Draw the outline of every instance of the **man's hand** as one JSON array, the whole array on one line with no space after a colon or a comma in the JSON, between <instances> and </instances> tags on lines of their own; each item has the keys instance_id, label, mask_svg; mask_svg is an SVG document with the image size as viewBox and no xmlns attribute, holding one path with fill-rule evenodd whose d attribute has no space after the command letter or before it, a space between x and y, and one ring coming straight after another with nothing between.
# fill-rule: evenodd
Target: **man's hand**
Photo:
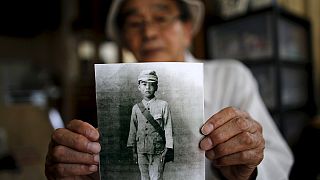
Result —
<instances>
[{"instance_id":1,"label":"man's hand","mask_svg":"<svg viewBox=\"0 0 320 180\"><path fill-rule=\"evenodd\" d=\"M99 138L99 133L94 127L87 123L79 120L72 120L67 126L67 128L58 129L53 132L47 155L45 167L45 174L49 180L64 179L90 179L97 178L98 176L99 153L101 149L101 145L97 142Z\"/></svg>"},{"instance_id":2,"label":"man's hand","mask_svg":"<svg viewBox=\"0 0 320 180\"><path fill-rule=\"evenodd\" d=\"M261 125L250 117L248 113L239 110L231 107L222 110L208 119L201 129L202 133L206 136L200 141L200 148L206 151L206 157L213 161L213 165L220 170L225 177L230 180L243 180L252 178L256 172L256 168L263 158L265 143L262 133L262 129Z\"/></svg>"}]
</instances>

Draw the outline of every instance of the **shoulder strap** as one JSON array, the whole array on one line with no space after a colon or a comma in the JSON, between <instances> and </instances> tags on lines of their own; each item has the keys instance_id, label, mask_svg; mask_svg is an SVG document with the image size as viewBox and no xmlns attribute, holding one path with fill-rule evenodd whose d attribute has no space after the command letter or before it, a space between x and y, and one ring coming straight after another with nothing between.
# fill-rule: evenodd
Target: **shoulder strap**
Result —
<instances>
[{"instance_id":1,"label":"shoulder strap","mask_svg":"<svg viewBox=\"0 0 320 180\"><path fill-rule=\"evenodd\" d=\"M140 110L144 116L156 130L160 135L164 141L165 143L165 133L164 131L160 126L154 119L151 114L150 114L148 110L146 110L146 109L142 102L141 102L137 104Z\"/></svg>"}]
</instances>

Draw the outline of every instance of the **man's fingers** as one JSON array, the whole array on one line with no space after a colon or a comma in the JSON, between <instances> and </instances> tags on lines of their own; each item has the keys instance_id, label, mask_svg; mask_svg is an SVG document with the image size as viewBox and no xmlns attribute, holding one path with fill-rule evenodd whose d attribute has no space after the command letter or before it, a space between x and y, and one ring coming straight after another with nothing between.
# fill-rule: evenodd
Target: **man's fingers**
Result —
<instances>
[{"instance_id":1,"label":"man's fingers","mask_svg":"<svg viewBox=\"0 0 320 180\"><path fill-rule=\"evenodd\" d=\"M213 131L203 139L200 143L200 147L204 150L208 150L220 144L225 142L243 132L255 133L259 128L257 123L256 123L252 120L241 118L234 118L218 128Z\"/></svg>"},{"instance_id":2,"label":"man's fingers","mask_svg":"<svg viewBox=\"0 0 320 180\"><path fill-rule=\"evenodd\" d=\"M239 165L241 164L254 167L258 165L262 160L263 158L263 151L264 149L259 148L257 149L252 149L244 151L221 157L221 158L214 160L214 165L217 166L228 166Z\"/></svg>"},{"instance_id":3,"label":"man's fingers","mask_svg":"<svg viewBox=\"0 0 320 180\"><path fill-rule=\"evenodd\" d=\"M232 138L224 143L218 145L212 149L207 153L207 157L212 160L220 158L224 156L228 156L228 155L248 150L253 149L263 149L264 147L264 139L262 138L262 134L258 133L259 132L252 134L248 132L244 132Z\"/></svg>"},{"instance_id":4,"label":"man's fingers","mask_svg":"<svg viewBox=\"0 0 320 180\"><path fill-rule=\"evenodd\" d=\"M51 157L53 162L72 163L86 164L91 165L95 165L99 164L99 154L92 154L79 152L74 150L67 147L58 145L53 148Z\"/></svg>"},{"instance_id":5,"label":"man's fingers","mask_svg":"<svg viewBox=\"0 0 320 180\"><path fill-rule=\"evenodd\" d=\"M68 123L67 128L68 129L72 131L80 134L88 138L89 140L94 141L98 141L99 137L99 133L98 130L93 127L93 126L86 122L79 120L73 120Z\"/></svg>"},{"instance_id":6,"label":"man's fingers","mask_svg":"<svg viewBox=\"0 0 320 180\"><path fill-rule=\"evenodd\" d=\"M81 152L83 152L97 154L100 152L101 148L100 144L98 142L94 142L90 141L84 136L80 134L75 133L67 129L61 128L62 129L58 129L52 134L52 138L55 143L58 144L69 147L69 148L77 150Z\"/></svg>"},{"instance_id":7,"label":"man's fingers","mask_svg":"<svg viewBox=\"0 0 320 180\"><path fill-rule=\"evenodd\" d=\"M206 136L200 141L200 148L206 151L206 157L214 162L213 163L222 173L226 177L232 179L237 179L241 176L245 179L250 176L258 164L262 161L264 152L265 143L262 134L262 128L260 124L252 119L249 114L240 110L230 107L232 108L225 108L208 119L201 129L202 134Z\"/></svg>"},{"instance_id":8,"label":"man's fingers","mask_svg":"<svg viewBox=\"0 0 320 180\"><path fill-rule=\"evenodd\" d=\"M204 135L206 135L210 134L213 130L218 128L232 119L236 118L237 117L248 117L249 115L245 112L244 112L232 107L228 107L223 109L208 119L206 123L202 126L201 131Z\"/></svg>"},{"instance_id":9,"label":"man's fingers","mask_svg":"<svg viewBox=\"0 0 320 180\"><path fill-rule=\"evenodd\" d=\"M47 173L53 172L51 173L57 178L61 178L70 176L74 177L76 176L80 176L92 174L92 173L97 172L98 168L98 166L96 165L91 165L73 164L56 164L46 168Z\"/></svg>"}]
</instances>

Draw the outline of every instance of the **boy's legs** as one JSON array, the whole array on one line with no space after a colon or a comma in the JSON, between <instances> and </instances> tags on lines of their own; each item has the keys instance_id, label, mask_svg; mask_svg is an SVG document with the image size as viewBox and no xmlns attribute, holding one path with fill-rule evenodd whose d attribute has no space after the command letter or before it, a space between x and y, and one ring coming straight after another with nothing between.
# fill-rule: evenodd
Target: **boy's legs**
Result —
<instances>
[{"instance_id":1,"label":"boy's legs","mask_svg":"<svg viewBox=\"0 0 320 180\"><path fill-rule=\"evenodd\" d=\"M139 154L138 152L138 163L140 171L141 176L141 180L150 180L149 175L149 159L147 154Z\"/></svg>"},{"instance_id":2,"label":"boy's legs","mask_svg":"<svg viewBox=\"0 0 320 180\"><path fill-rule=\"evenodd\" d=\"M149 162L150 162L149 166L149 170L150 180L162 180L163 178L164 163L164 159L163 159L161 154L156 154L158 155L149 155Z\"/></svg>"},{"instance_id":3,"label":"boy's legs","mask_svg":"<svg viewBox=\"0 0 320 180\"><path fill-rule=\"evenodd\" d=\"M161 154L157 155L139 154L138 155L138 162L141 175L141 180L161 180L163 179L164 161Z\"/></svg>"}]
</instances>

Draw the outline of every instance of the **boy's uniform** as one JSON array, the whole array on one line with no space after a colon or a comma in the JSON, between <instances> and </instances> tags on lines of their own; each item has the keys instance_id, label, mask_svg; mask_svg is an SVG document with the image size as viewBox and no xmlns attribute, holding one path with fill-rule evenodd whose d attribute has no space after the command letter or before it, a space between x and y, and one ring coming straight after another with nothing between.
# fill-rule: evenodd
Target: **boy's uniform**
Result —
<instances>
[{"instance_id":1,"label":"boy's uniform","mask_svg":"<svg viewBox=\"0 0 320 180\"><path fill-rule=\"evenodd\" d=\"M137 104L133 105L131 118L129 135L128 139L127 146L130 147L136 148L138 156L138 162L142 180L149 179L153 180L157 180L162 179L163 170L164 166L164 152L166 148L173 148L172 125L171 115L169 107L167 101L160 100L155 97L149 101L143 99L142 102L144 106L149 112L154 119L160 126L165 132L165 141L159 133L151 123L147 119L142 113ZM146 78L148 79L148 75Z\"/></svg>"}]
</instances>

